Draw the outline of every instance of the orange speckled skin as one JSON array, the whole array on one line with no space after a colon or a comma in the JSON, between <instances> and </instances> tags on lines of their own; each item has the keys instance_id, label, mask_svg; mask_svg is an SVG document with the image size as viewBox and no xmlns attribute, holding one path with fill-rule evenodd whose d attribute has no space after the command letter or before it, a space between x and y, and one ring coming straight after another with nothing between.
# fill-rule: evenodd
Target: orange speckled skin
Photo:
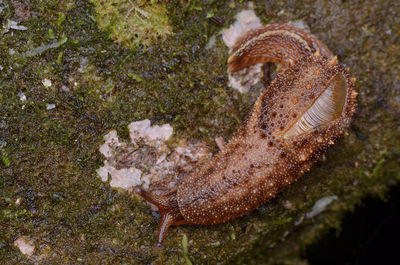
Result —
<instances>
[{"instance_id":1,"label":"orange speckled skin","mask_svg":"<svg viewBox=\"0 0 400 265\"><path fill-rule=\"evenodd\" d=\"M251 115L226 146L210 163L196 172L179 186L177 195L180 211L185 219L195 224L213 224L223 222L237 218L255 209L273 197L287 185L294 181L310 168L323 152L341 136L350 123L355 104L354 99L351 95L353 89L348 89L347 105L340 118L318 128L310 133L287 138L282 137L285 130L313 102L314 98L322 92L331 78L339 72L346 77L347 87L352 88L354 85L345 70L339 65L331 65L325 58L309 56L305 58L277 76L268 90L261 94L256 102ZM311 89L304 89L307 83L313 84ZM318 72L321 74L304 74L308 71L309 73ZM297 103L293 104L293 98L298 98Z\"/></svg>"},{"instance_id":2,"label":"orange speckled skin","mask_svg":"<svg viewBox=\"0 0 400 265\"><path fill-rule=\"evenodd\" d=\"M278 74L269 87L259 96L250 115L227 145L208 164L194 172L178 186L177 190L166 195L156 197L142 190L138 190L139 194L149 201L158 206L162 217L158 233L158 243L160 247L170 225L191 224L215 224L225 222L242 216L257 208L275 196L285 187L297 179L317 161L329 146L333 145L345 132L355 111L357 94L354 89L355 79L349 77L348 71L343 68L325 45L313 36L292 26L271 24L252 31L240 39L233 49L228 60L229 71L236 71L256 63L276 62L285 66L284 71ZM321 125L306 133L295 135L285 134L289 130L327 88L341 86L346 93L343 109L336 119Z\"/></svg>"}]
</instances>

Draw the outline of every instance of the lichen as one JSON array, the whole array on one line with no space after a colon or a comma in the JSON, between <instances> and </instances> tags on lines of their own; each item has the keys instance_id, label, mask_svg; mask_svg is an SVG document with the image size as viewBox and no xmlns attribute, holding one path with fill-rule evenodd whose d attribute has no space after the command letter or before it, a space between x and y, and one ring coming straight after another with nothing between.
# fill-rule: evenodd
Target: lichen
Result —
<instances>
[{"instance_id":1,"label":"lichen","mask_svg":"<svg viewBox=\"0 0 400 265\"><path fill-rule=\"evenodd\" d=\"M150 186L154 189L172 190L180 180L177 176L187 174L197 165L205 162L211 157L211 153L205 143L196 142L190 142L183 139L172 139L173 129L168 123L161 126L155 125L151 125L151 121L146 119L141 121L132 122L129 127L130 143L120 142L116 131L114 130L105 135L105 143L100 146L99 150L106 159L103 166L95 171L103 181L108 181L111 177L110 186L112 187L132 191L132 188L141 186L147 190Z\"/></svg>"},{"instance_id":2,"label":"lichen","mask_svg":"<svg viewBox=\"0 0 400 265\"><path fill-rule=\"evenodd\" d=\"M20 250L22 254L29 256L32 256L34 252L35 248L35 247L34 243L30 241L27 237L23 236L20 237L14 241L14 245Z\"/></svg>"},{"instance_id":3,"label":"lichen","mask_svg":"<svg viewBox=\"0 0 400 265\"><path fill-rule=\"evenodd\" d=\"M121 44L131 48L136 48L140 45L148 46L158 38L163 38L172 33L172 28L168 19L168 13L166 5L163 1L159 0L146 1L146 0L133 1L127 0L104 0L100 1L94 0L90 0L95 6L96 14L97 12L96 20L100 28L108 32L113 40Z\"/></svg>"}]
</instances>

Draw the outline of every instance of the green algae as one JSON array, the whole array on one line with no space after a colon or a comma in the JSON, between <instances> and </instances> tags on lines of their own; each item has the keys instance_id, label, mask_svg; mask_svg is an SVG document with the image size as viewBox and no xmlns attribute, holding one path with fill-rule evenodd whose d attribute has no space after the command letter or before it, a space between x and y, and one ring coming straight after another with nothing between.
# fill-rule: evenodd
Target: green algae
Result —
<instances>
[{"instance_id":1,"label":"green algae","mask_svg":"<svg viewBox=\"0 0 400 265\"><path fill-rule=\"evenodd\" d=\"M103 162L98 150L103 135L115 128L119 134L128 137L127 126L130 122L147 118L158 124L169 123L175 128L175 137L206 140L217 151L213 138L220 136L229 139L250 110L254 95L242 95L227 86L226 66L227 50L218 36L214 49L204 50L210 37L219 32L221 28L209 21L206 16L211 12L224 17L228 26L234 19L234 15L246 5L240 1L172 1L164 5L173 33L164 40L153 39L147 49L129 49L108 39L109 33L99 29L96 7L85 1L30 1L31 19L20 24L28 27L27 32L13 31L1 36L0 73L0 136L2 161L0 165L0 229L5 232L0 236L0 261L12 264L32 264L12 244L20 234L34 239L41 262L47 264L95 263L114 264L185 264L182 243L183 234L189 236L187 256L194 264L234 263L239 264L287 264L306 261L302 254L308 246L318 241L328 229L340 227L341 218L359 204L365 196L385 197L386 189L399 182L400 140L398 125L400 89L397 84L400 74L398 36L400 21L396 15L399 11L394 2L368 1L362 4L347 2L341 5L325 2L317 12L313 1L298 2L289 7L282 1L268 1L268 7L262 0L254 6L261 20L279 23L300 19L339 56L339 60L347 65L358 79L359 105L349 136L328 152L325 159L271 202L243 218L215 226L184 226L171 229L162 252L153 251L157 221L143 203L126 193L113 190L96 176L95 171ZM304 217L318 199L332 195L340 197L322 213L310 219ZM57 41L67 38L63 44L27 58L26 52L51 42L48 32L51 28ZM20 20L9 1L0 21L3 25L8 19ZM41 82L46 78L53 82L47 89ZM46 104L55 103L56 109L46 111ZM22 91L28 99L22 103L18 96ZM22 198L21 204L16 205L17 198Z\"/></svg>"},{"instance_id":2,"label":"green algae","mask_svg":"<svg viewBox=\"0 0 400 265\"><path fill-rule=\"evenodd\" d=\"M7 167L10 166L11 162L9 157L5 154L2 154L1 161L2 159L2 162L6 168Z\"/></svg>"},{"instance_id":3,"label":"green algae","mask_svg":"<svg viewBox=\"0 0 400 265\"><path fill-rule=\"evenodd\" d=\"M186 234L184 234L182 238L182 246L184 258L187 265L192 265L192 263L190 259L189 260L188 251L188 239Z\"/></svg>"},{"instance_id":4,"label":"green algae","mask_svg":"<svg viewBox=\"0 0 400 265\"><path fill-rule=\"evenodd\" d=\"M135 1L122 0L100 1L94 0L90 1L95 5L96 17L96 21L101 29L109 32L111 38L116 42L131 48L136 48L140 45L147 46L154 42L158 37L165 39L166 36L172 34L172 28L169 22L166 4L162 1L157 0L147 1L143 0Z\"/></svg>"}]
</instances>

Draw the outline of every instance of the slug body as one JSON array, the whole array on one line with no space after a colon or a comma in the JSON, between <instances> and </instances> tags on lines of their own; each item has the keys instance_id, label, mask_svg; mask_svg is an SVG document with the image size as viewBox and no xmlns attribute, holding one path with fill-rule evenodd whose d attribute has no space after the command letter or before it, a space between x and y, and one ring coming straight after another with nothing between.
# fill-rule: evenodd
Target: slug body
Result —
<instances>
[{"instance_id":1,"label":"slug body","mask_svg":"<svg viewBox=\"0 0 400 265\"><path fill-rule=\"evenodd\" d=\"M226 146L205 166L196 170L179 185L177 189L161 196L156 196L140 189L136 190L144 199L158 206L161 216L158 233L158 246L161 247L169 226L185 224L215 224L225 222L247 214L277 195L283 188L296 180L316 162L326 150L342 136L350 124L351 118L355 111L357 94L354 88L355 79L350 77L347 70L342 67L329 49L314 36L292 26L286 25L270 24L251 31L241 38L234 47L228 60L229 70L233 72L257 63L275 62L282 65L284 70L278 74L269 87L259 96L250 115Z\"/></svg>"}]
</instances>

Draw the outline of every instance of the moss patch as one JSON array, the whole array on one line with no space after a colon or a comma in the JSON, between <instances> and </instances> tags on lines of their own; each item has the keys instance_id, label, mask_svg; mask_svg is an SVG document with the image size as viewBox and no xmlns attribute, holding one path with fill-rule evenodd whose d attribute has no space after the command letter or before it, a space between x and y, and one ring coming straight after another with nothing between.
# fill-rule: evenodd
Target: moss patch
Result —
<instances>
[{"instance_id":1,"label":"moss patch","mask_svg":"<svg viewBox=\"0 0 400 265\"><path fill-rule=\"evenodd\" d=\"M144 0L135 1L125 0L102 0L104 1L90 0L95 6L96 16L96 20L100 28L108 32L113 40L125 46L132 48L136 48L140 45L148 46L156 39L160 37L164 39L168 35L172 33L172 28L169 23L167 7L165 2L160 0L154 0L150 1Z\"/></svg>"}]
</instances>

